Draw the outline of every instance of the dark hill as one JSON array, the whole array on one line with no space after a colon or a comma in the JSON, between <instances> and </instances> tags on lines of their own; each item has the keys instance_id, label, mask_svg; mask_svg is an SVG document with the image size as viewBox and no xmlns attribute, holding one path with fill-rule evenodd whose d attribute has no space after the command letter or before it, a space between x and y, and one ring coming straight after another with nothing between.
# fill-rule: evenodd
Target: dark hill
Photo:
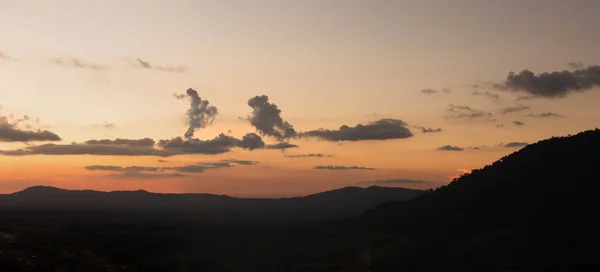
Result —
<instances>
[{"instance_id":1,"label":"dark hill","mask_svg":"<svg viewBox=\"0 0 600 272\"><path fill-rule=\"evenodd\" d=\"M555 137L530 145L483 168L461 177L429 194L425 194L411 201L382 204L361 216L358 225L371 231L370 237L379 243L380 254L372 258L388 269L407 271L421 271L428 267L433 270L449 267L478 271L528 271L564 271L573 269L580 265L599 267L600 261L597 257L600 252L600 225L596 219L600 205L600 177L597 170L600 153L600 130L596 129L565 137ZM394 240L387 239L389 234Z\"/></svg>"},{"instance_id":2,"label":"dark hill","mask_svg":"<svg viewBox=\"0 0 600 272\"><path fill-rule=\"evenodd\" d=\"M35 186L12 194L0 195L0 209L18 209L68 211L105 211L157 213L194 214L213 215L205 218L220 219L259 219L264 220L337 218L357 215L366 210L384 202L412 199L425 191L400 188L378 187L374 186L366 188L356 187L348 187L302 197L274 199L260 198L236 198L222 195L204 194L167 194L151 193L144 190L103 192L88 190L76 191L44 186Z\"/></svg>"}]
</instances>

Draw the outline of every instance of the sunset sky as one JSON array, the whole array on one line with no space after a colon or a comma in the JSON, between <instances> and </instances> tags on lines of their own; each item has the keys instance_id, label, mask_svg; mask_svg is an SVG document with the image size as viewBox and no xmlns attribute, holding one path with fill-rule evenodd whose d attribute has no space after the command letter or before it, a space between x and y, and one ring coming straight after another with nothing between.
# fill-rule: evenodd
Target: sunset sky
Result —
<instances>
[{"instance_id":1,"label":"sunset sky","mask_svg":"<svg viewBox=\"0 0 600 272\"><path fill-rule=\"evenodd\" d=\"M469 169L480 168L530 143L553 136L561 136L597 127L600 120L600 66L599 1L510 0L404 1L306 0L290 1L114 0L92 1L62 0L0 0L0 193L14 192L33 185L48 185L71 189L130 190L144 189L155 192L206 192L236 196L269 197L302 195L347 186L381 185L414 188L435 188ZM188 112L195 97L186 93L190 87L219 111L212 125L204 111L192 116L193 138L183 137L190 126ZM253 132L265 142L248 148L243 136ZM118 138L134 140L149 138L156 142L138 141L111 141ZM222 140L212 140L223 132ZM172 140L166 146L159 140ZM279 148L283 142L291 148Z\"/></svg>"}]
</instances>

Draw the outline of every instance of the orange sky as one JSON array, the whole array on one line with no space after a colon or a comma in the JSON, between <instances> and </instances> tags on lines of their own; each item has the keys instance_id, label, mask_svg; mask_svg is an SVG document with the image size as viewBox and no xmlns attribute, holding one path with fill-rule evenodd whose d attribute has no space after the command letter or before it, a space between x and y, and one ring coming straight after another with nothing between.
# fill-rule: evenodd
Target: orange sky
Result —
<instances>
[{"instance_id":1,"label":"orange sky","mask_svg":"<svg viewBox=\"0 0 600 272\"><path fill-rule=\"evenodd\" d=\"M0 194L40 184L77 189L120 190L143 189L160 192L205 192L243 196L286 196L306 194L350 185L367 186L378 180L418 180L422 183L396 181L395 186L426 189L439 186L464 169L479 168L519 149L501 146L511 142L532 143L548 137L570 134L598 126L599 116L597 85L560 96L515 101L528 92L499 90L492 83L504 84L508 73L529 69L536 73L582 69L600 63L597 52L600 36L590 25L599 25L596 2L574 5L557 1L392 1L317 0L289 1L257 1L254 6L245 1L100 1L92 3L70 0L47 2L10 1L0 11L0 90L0 115L7 118L6 126L23 131L49 130L63 139L53 144L81 143L91 139L166 139L182 137L187 128L185 115L190 102L172 97L193 88L220 111L212 125L196 130L194 137L207 141L222 132L240 139L245 133L259 133L248 121L239 119L252 113L247 100L257 95L266 95L281 111L280 116L299 132L365 124L385 118L402 120L414 136L408 138L333 142L313 138L288 140L299 147L282 150L244 150L237 148L220 155L192 154L165 158L145 156L48 155L0 156ZM163 168L219 162L228 159L259 161L254 165L241 165L173 176L173 170L124 177L118 171L88 171L85 166L142 166ZM491 115L487 118L448 118L450 105L465 106ZM7 142L0 131L0 151L14 150L49 143L43 141ZM376 170L336 170L314 169L318 166L372 167ZM285 155L312 154L331 155L323 157L292 158ZM560 117L536 118L529 115L556 112ZM441 132L422 133L418 127L441 128ZM260 135L267 144L278 143L276 138ZM459 151L438 150L445 145L463 148ZM528 10L533 7L545 16L533 16ZM26 115L32 118L17 125L17 119ZM137 58L149 63L151 68L143 68ZM520 106L522 111L502 112ZM434 89L436 93L425 94L424 89Z\"/></svg>"}]
</instances>

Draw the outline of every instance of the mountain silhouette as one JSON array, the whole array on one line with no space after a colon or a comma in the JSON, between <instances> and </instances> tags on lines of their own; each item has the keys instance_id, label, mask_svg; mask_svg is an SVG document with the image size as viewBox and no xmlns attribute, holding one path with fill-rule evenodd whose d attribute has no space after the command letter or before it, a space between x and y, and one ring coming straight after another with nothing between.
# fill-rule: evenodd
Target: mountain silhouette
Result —
<instances>
[{"instance_id":1,"label":"mountain silhouette","mask_svg":"<svg viewBox=\"0 0 600 272\"><path fill-rule=\"evenodd\" d=\"M68 190L45 186L34 186L21 191L5 195L0 195L0 208L25 208L39 210L113 211L170 211L180 213L198 212L211 213L222 218L229 216L238 218L241 214L247 217L260 215L263 219L272 213L282 214L268 219L303 219L336 218L356 215L383 202L407 200L415 197L426 191L400 188L371 186L367 188L357 187L347 187L301 197L270 199L272 198L238 198L222 195L192 193L188 194L171 194L151 193L143 190L133 191L120 191L104 192L88 190Z\"/></svg>"},{"instance_id":2,"label":"mountain silhouette","mask_svg":"<svg viewBox=\"0 0 600 272\"><path fill-rule=\"evenodd\" d=\"M600 252L600 225L595 218L600 206L600 182L597 170L600 153L600 130L596 129L565 137L554 137L529 145L482 168L475 170L430 193L424 194L410 201L386 203L368 211L355 221L361 230L368 229L374 243L381 243L379 250L386 252L372 257L381 266L398 271L413 271L436 270L449 267L473 271L546 271L564 271L585 267L600 268L600 259L595 258ZM393 235L393 240L385 239L386 235Z\"/></svg>"}]
</instances>

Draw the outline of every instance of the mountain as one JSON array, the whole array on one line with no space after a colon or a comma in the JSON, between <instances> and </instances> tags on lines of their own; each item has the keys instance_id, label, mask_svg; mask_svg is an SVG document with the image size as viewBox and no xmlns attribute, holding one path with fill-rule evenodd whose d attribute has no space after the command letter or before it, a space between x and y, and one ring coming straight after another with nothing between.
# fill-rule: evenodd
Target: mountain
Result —
<instances>
[{"instance_id":1,"label":"mountain","mask_svg":"<svg viewBox=\"0 0 600 272\"><path fill-rule=\"evenodd\" d=\"M431 193L424 194L410 201L382 204L366 212L354 221L359 232L365 233L367 229L372 243L377 244L378 253L372 256L373 262L391 271L434 271L451 267L465 271L570 271L574 269L600 268L600 261L597 257L600 253L600 225L595 218L600 206L600 181L597 169L600 155L600 130L595 129L572 136L551 138L529 145L482 168L461 177Z\"/></svg>"},{"instance_id":2,"label":"mountain","mask_svg":"<svg viewBox=\"0 0 600 272\"><path fill-rule=\"evenodd\" d=\"M213 214L212 218L228 219L228 217L240 219L259 217L263 220L297 219L337 218L357 215L366 210L384 202L406 200L416 197L426 191L401 188L382 187L372 186L367 188L355 187L348 187L301 197L273 199L263 198L238 198L221 195L205 194L167 194L151 193L144 190L103 192L88 190L76 191L44 186L35 186L12 194L0 195L0 209L10 209L57 210L78 211L113 211L120 212L137 211L149 213L167 212L174 213L192 213Z\"/></svg>"}]
</instances>

